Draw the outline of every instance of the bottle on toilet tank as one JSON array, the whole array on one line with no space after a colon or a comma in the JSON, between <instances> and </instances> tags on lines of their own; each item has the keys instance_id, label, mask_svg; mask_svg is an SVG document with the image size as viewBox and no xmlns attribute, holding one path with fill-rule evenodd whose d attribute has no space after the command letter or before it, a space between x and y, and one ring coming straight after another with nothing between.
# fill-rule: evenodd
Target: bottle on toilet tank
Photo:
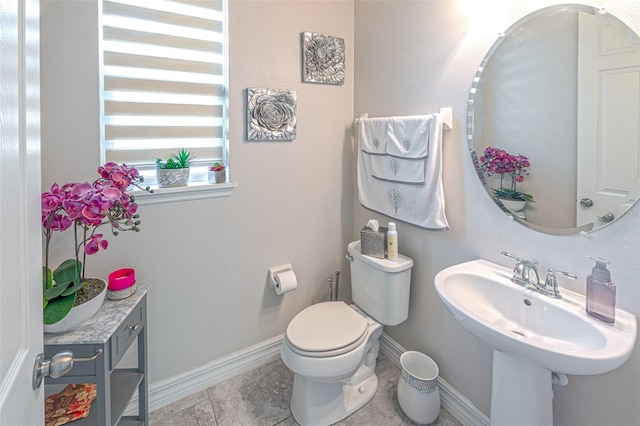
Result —
<instances>
[{"instance_id":1,"label":"bottle on toilet tank","mask_svg":"<svg viewBox=\"0 0 640 426\"><path fill-rule=\"evenodd\" d=\"M397 261L398 257L398 235L396 229L396 225L393 221L388 223L387 240L387 256L388 260L393 261Z\"/></svg>"}]
</instances>

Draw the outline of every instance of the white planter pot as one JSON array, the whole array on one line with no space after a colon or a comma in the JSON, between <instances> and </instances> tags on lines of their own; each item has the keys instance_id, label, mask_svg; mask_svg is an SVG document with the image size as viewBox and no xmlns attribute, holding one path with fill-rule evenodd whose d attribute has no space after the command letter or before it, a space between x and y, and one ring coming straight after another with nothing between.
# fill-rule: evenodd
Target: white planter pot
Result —
<instances>
[{"instance_id":1,"label":"white planter pot","mask_svg":"<svg viewBox=\"0 0 640 426\"><path fill-rule=\"evenodd\" d=\"M157 183L160 188L185 186L188 184L190 173L190 168L181 168L179 169L156 169L156 173Z\"/></svg>"},{"instance_id":2,"label":"white planter pot","mask_svg":"<svg viewBox=\"0 0 640 426\"><path fill-rule=\"evenodd\" d=\"M518 212L522 210L526 205L526 200L513 200L501 199L500 197L499 201L509 210L513 212Z\"/></svg>"},{"instance_id":3,"label":"white planter pot","mask_svg":"<svg viewBox=\"0 0 640 426\"><path fill-rule=\"evenodd\" d=\"M101 307L107 292L107 286L105 281L105 285L103 291L96 297L78 306L73 307L67 315L59 321L51 325L44 324L44 333L62 333L73 329L79 326L87 320L93 317Z\"/></svg>"}]
</instances>

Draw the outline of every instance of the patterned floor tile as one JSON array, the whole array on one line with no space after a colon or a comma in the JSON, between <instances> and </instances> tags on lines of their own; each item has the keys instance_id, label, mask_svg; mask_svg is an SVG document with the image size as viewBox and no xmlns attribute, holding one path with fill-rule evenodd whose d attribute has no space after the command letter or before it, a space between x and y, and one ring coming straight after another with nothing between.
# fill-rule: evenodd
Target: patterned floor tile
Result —
<instances>
[{"instance_id":1,"label":"patterned floor tile","mask_svg":"<svg viewBox=\"0 0 640 426\"><path fill-rule=\"evenodd\" d=\"M175 414L191 408L200 402L204 401L208 401L208 394L205 390L190 396L164 407L150 413L149 418L149 422L150 426L158 425L160 420L170 417Z\"/></svg>"},{"instance_id":2,"label":"patterned floor tile","mask_svg":"<svg viewBox=\"0 0 640 426\"><path fill-rule=\"evenodd\" d=\"M217 426L216 420L214 414L210 401L207 399L177 413L151 423L150 424L154 426Z\"/></svg>"},{"instance_id":3,"label":"patterned floor tile","mask_svg":"<svg viewBox=\"0 0 640 426\"><path fill-rule=\"evenodd\" d=\"M205 391L153 412L150 421L150 426L196 426L299 426L291 414L290 405L293 375L282 362L278 360L225 381ZM376 367L379 383L376 394L369 403L345 419L336 424L340 426L392 426L415 425L402 411L399 404L396 390L401 371L385 355L379 355ZM432 425L439 426L460 426L459 422L445 410L441 408L439 417Z\"/></svg>"},{"instance_id":4,"label":"patterned floor tile","mask_svg":"<svg viewBox=\"0 0 640 426\"><path fill-rule=\"evenodd\" d=\"M293 380L293 376L281 361L276 361L251 371L235 377L209 389L209 394L219 426L272 426L281 422L291 416L289 405Z\"/></svg>"}]
</instances>

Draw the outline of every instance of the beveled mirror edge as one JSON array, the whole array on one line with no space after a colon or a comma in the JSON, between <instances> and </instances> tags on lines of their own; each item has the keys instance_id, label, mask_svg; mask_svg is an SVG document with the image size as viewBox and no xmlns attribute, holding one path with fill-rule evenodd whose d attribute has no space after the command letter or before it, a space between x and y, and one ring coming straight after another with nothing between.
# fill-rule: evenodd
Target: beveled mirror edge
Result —
<instances>
[{"instance_id":1,"label":"beveled mirror edge","mask_svg":"<svg viewBox=\"0 0 640 426\"><path fill-rule=\"evenodd\" d=\"M610 226L617 221L638 203L638 199L628 208L618 215L613 221L601 224L591 223L577 227L567 228L550 228L533 224L522 219L509 210L495 197L491 195L491 191L480 166L477 154L475 150L473 133L474 127L474 104L478 87L486 65L496 50L502 43L507 35L512 33L524 23L545 13L569 10L594 14L602 13L603 9L581 4L559 4L542 8L532 12L519 19L506 30L498 35L498 39L494 42L485 55L477 69L472 82L467 105L466 129L467 135L467 142L473 164L482 185L489 196L493 201L508 217L532 230L550 235L563 236L585 235Z\"/></svg>"}]
</instances>

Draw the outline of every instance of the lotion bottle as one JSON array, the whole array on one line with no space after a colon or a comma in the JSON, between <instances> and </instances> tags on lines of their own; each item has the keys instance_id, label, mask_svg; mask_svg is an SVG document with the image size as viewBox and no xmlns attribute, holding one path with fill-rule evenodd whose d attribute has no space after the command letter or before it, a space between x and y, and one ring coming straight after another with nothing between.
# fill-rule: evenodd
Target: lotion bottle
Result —
<instances>
[{"instance_id":1,"label":"lotion bottle","mask_svg":"<svg viewBox=\"0 0 640 426\"><path fill-rule=\"evenodd\" d=\"M587 277L586 288L586 312L591 316L601 321L608 323L615 323L616 287L611 280L610 272L605 266L611 262L605 259L587 256L597 263L592 269L592 273Z\"/></svg>"},{"instance_id":2,"label":"lotion bottle","mask_svg":"<svg viewBox=\"0 0 640 426\"><path fill-rule=\"evenodd\" d=\"M387 240L387 254L388 260L393 261L397 261L398 257L398 235L396 229L396 225L393 221L388 223Z\"/></svg>"}]
</instances>

